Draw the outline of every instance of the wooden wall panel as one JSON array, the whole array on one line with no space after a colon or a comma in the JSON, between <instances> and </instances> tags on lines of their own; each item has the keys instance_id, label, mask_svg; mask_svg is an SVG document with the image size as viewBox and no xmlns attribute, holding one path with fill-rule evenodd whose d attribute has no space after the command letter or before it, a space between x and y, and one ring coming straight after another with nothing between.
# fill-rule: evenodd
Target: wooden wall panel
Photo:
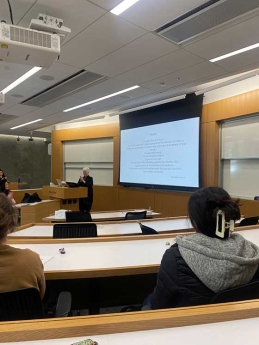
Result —
<instances>
[{"instance_id":1,"label":"wooden wall panel","mask_svg":"<svg viewBox=\"0 0 259 345\"><path fill-rule=\"evenodd\" d=\"M120 150L120 140L119 136L114 136L114 146L113 155L114 153L113 160L113 186L117 186L119 179L119 168Z\"/></svg>"},{"instance_id":2,"label":"wooden wall panel","mask_svg":"<svg viewBox=\"0 0 259 345\"><path fill-rule=\"evenodd\" d=\"M244 116L252 114L259 112L259 89L252 91L246 93L225 99L215 102L206 105L207 111L203 112L202 121L203 123L224 120L240 116Z\"/></svg>"},{"instance_id":3,"label":"wooden wall panel","mask_svg":"<svg viewBox=\"0 0 259 345\"><path fill-rule=\"evenodd\" d=\"M118 197L118 188L116 187L102 186L94 186L93 190L94 192L94 199L92 209L92 211L102 211L117 210L121 208L119 208Z\"/></svg>"},{"instance_id":4,"label":"wooden wall panel","mask_svg":"<svg viewBox=\"0 0 259 345\"><path fill-rule=\"evenodd\" d=\"M245 217L259 216L259 202L258 200L254 200L240 199L239 202L240 206L241 214Z\"/></svg>"},{"instance_id":5,"label":"wooden wall panel","mask_svg":"<svg viewBox=\"0 0 259 345\"><path fill-rule=\"evenodd\" d=\"M219 179L219 127L217 122L209 122L211 123L202 124L202 165L203 163L202 169L203 187L213 186L217 186Z\"/></svg>"},{"instance_id":6,"label":"wooden wall panel","mask_svg":"<svg viewBox=\"0 0 259 345\"><path fill-rule=\"evenodd\" d=\"M166 192L157 191L154 193L155 197L155 206L154 210L157 212L161 213L163 217L176 216L187 216L187 208L188 202L190 195L190 193L186 193Z\"/></svg>"},{"instance_id":7,"label":"wooden wall panel","mask_svg":"<svg viewBox=\"0 0 259 345\"><path fill-rule=\"evenodd\" d=\"M155 205L154 198L154 191L152 190L132 189L130 188L118 187L118 200L119 208L123 210L124 209L143 209L141 208L147 209L150 207L154 210Z\"/></svg>"},{"instance_id":8,"label":"wooden wall panel","mask_svg":"<svg viewBox=\"0 0 259 345\"><path fill-rule=\"evenodd\" d=\"M48 199L43 195L43 191L41 187L40 189L30 189L16 190L12 190L14 197L15 200L17 204L21 203L21 202L23 198L25 193L27 193L31 194L35 192L38 193L39 197L42 199Z\"/></svg>"},{"instance_id":9,"label":"wooden wall panel","mask_svg":"<svg viewBox=\"0 0 259 345\"><path fill-rule=\"evenodd\" d=\"M53 131L52 134L52 142L58 141L79 140L110 137L119 136L119 123L114 123L116 124L112 124L93 126L78 128L73 128Z\"/></svg>"}]
</instances>

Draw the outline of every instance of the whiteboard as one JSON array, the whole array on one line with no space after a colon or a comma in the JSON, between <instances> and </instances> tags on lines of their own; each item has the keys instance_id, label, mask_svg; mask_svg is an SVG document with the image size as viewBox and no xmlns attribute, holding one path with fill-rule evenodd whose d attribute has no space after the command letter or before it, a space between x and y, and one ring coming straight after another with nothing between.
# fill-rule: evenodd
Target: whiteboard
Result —
<instances>
[{"instance_id":1,"label":"whiteboard","mask_svg":"<svg viewBox=\"0 0 259 345\"><path fill-rule=\"evenodd\" d=\"M221 136L222 134L221 147L221 157L229 159L234 158L252 158L256 157L259 158L259 116L250 117L233 121L229 121L222 124L222 129Z\"/></svg>"},{"instance_id":2,"label":"whiteboard","mask_svg":"<svg viewBox=\"0 0 259 345\"><path fill-rule=\"evenodd\" d=\"M86 162L84 161L91 162L113 162L113 138L101 138L99 139L93 139L72 141L68 141L64 142L63 146L64 152L64 162Z\"/></svg>"},{"instance_id":3,"label":"whiteboard","mask_svg":"<svg viewBox=\"0 0 259 345\"><path fill-rule=\"evenodd\" d=\"M250 198L253 199L255 195L259 195L259 116L253 116L233 121L229 121L222 124L221 131L221 155L222 187L227 190L230 195L236 197Z\"/></svg>"},{"instance_id":4,"label":"whiteboard","mask_svg":"<svg viewBox=\"0 0 259 345\"><path fill-rule=\"evenodd\" d=\"M100 138L98 139L94 139L71 141L67 141L63 143L64 171L63 180L71 182L77 182L80 176L82 176L82 171L83 167L90 167L90 176L92 176L94 181L94 185L113 186L113 138Z\"/></svg>"},{"instance_id":5,"label":"whiteboard","mask_svg":"<svg viewBox=\"0 0 259 345\"><path fill-rule=\"evenodd\" d=\"M259 195L259 159L257 160L227 160L223 161L222 166L223 173L222 180L223 184L222 187L227 190L230 195L234 197L245 198L249 198L253 199L255 195Z\"/></svg>"}]
</instances>

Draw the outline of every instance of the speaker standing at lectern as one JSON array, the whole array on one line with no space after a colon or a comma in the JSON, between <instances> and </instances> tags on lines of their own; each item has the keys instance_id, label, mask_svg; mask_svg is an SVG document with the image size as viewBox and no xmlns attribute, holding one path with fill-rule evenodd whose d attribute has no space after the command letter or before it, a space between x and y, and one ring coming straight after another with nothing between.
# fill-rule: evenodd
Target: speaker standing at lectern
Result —
<instances>
[{"instance_id":1,"label":"speaker standing at lectern","mask_svg":"<svg viewBox=\"0 0 259 345\"><path fill-rule=\"evenodd\" d=\"M93 198L93 179L90 175L89 177L89 169L90 168L86 167L84 168L83 169L83 176L80 176L78 183L78 186L83 187L87 187L88 189L88 197L86 198L80 198L79 201L79 208L81 212L90 212L92 206Z\"/></svg>"}]
</instances>

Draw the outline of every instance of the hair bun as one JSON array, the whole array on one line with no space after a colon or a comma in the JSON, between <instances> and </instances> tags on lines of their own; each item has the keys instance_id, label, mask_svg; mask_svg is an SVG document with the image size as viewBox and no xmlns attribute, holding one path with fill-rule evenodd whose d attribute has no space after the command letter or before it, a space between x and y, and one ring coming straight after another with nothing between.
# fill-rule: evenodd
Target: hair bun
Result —
<instances>
[{"instance_id":1,"label":"hair bun","mask_svg":"<svg viewBox=\"0 0 259 345\"><path fill-rule=\"evenodd\" d=\"M231 199L229 200L225 200L221 199L217 198L219 199L207 200L206 205L207 203L207 209L213 209L217 208L222 209L229 205L232 201Z\"/></svg>"}]
</instances>

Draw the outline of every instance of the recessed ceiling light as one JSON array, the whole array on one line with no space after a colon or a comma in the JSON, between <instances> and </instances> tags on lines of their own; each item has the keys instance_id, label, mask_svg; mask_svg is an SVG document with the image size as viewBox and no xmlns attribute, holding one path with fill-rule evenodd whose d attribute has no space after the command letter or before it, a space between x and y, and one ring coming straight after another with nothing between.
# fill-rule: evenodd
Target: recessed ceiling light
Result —
<instances>
[{"instance_id":1,"label":"recessed ceiling light","mask_svg":"<svg viewBox=\"0 0 259 345\"><path fill-rule=\"evenodd\" d=\"M253 45L237 50L232 52L209 60L210 62L214 62L222 60L232 56L237 55L250 50L255 49L259 47L259 43Z\"/></svg>"},{"instance_id":2,"label":"recessed ceiling light","mask_svg":"<svg viewBox=\"0 0 259 345\"><path fill-rule=\"evenodd\" d=\"M10 96L17 98L23 98L24 96L20 94L11 94Z\"/></svg>"},{"instance_id":3,"label":"recessed ceiling light","mask_svg":"<svg viewBox=\"0 0 259 345\"><path fill-rule=\"evenodd\" d=\"M3 94L5 94L23 82L34 74L41 70L41 67L34 67L31 69L23 75L8 86L0 92Z\"/></svg>"},{"instance_id":4,"label":"recessed ceiling light","mask_svg":"<svg viewBox=\"0 0 259 345\"><path fill-rule=\"evenodd\" d=\"M38 120L31 121L27 123L20 125L10 128L11 130L15 130L14 129L29 125L30 124L35 123L43 120L41 119L36 119Z\"/></svg>"},{"instance_id":5,"label":"recessed ceiling light","mask_svg":"<svg viewBox=\"0 0 259 345\"><path fill-rule=\"evenodd\" d=\"M96 103L103 100L119 95L123 93L125 93L138 88L140 87L137 85L134 86L129 88L128 88L112 94L99 98L83 104L70 108L63 110L63 112L67 112L78 109L79 108L84 107L91 104Z\"/></svg>"},{"instance_id":6,"label":"recessed ceiling light","mask_svg":"<svg viewBox=\"0 0 259 345\"><path fill-rule=\"evenodd\" d=\"M43 75L39 77L41 79L46 81L50 81L54 80L54 77L53 77L49 75Z\"/></svg>"},{"instance_id":7,"label":"recessed ceiling light","mask_svg":"<svg viewBox=\"0 0 259 345\"><path fill-rule=\"evenodd\" d=\"M139 1L140 0L125 0L123 1L118 5L110 11L112 13L116 15L118 15L125 11Z\"/></svg>"}]
</instances>

